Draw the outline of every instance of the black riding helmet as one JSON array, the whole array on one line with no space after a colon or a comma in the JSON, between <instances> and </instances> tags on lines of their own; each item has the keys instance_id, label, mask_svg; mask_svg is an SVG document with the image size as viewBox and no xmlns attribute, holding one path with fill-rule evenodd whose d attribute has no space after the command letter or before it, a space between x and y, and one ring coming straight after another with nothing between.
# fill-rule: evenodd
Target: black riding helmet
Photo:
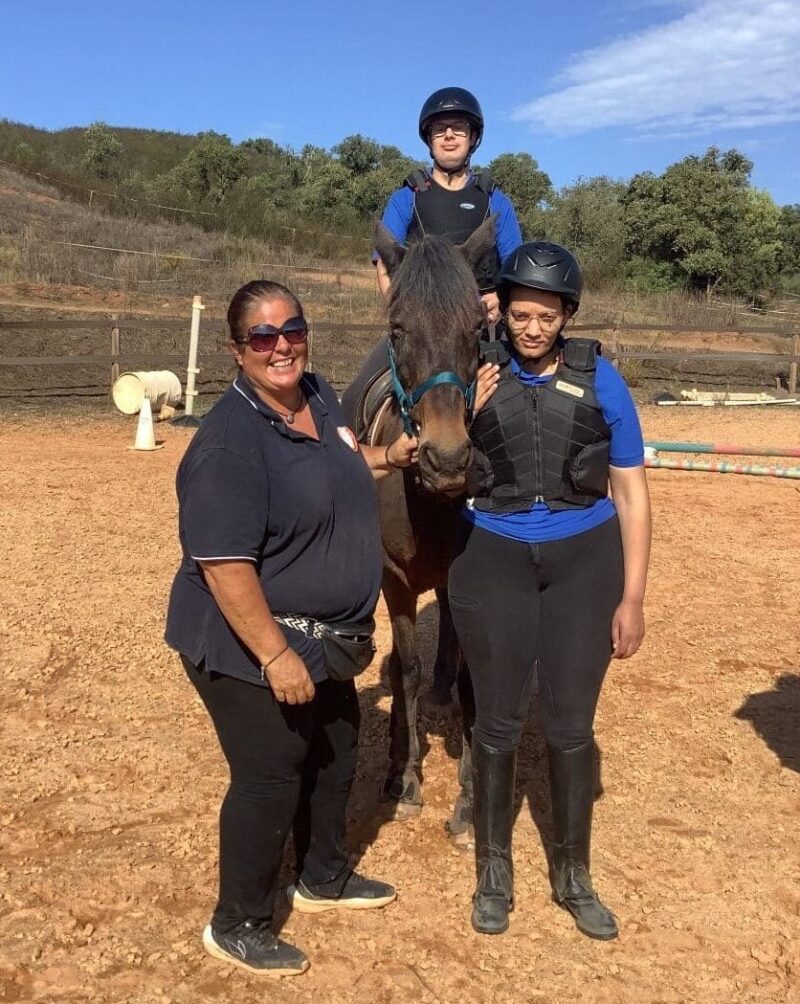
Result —
<instances>
[{"instance_id":1,"label":"black riding helmet","mask_svg":"<svg viewBox=\"0 0 800 1004\"><path fill-rule=\"evenodd\" d=\"M480 104L474 95L466 89L458 87L447 87L438 90L429 96L423 105L419 118L419 135L423 142L429 146L428 131L430 124L435 117L445 114L465 117L471 124L475 133L475 138L470 147L470 153L474 152L481 143L484 127L484 121Z\"/></svg>"},{"instance_id":2,"label":"black riding helmet","mask_svg":"<svg viewBox=\"0 0 800 1004\"><path fill-rule=\"evenodd\" d=\"M508 308L510 287L516 285L553 293L558 295L577 312L580 301L583 283L580 265L572 253L560 245L542 241L523 243L503 262L497 281L497 290L501 308L504 312Z\"/></svg>"}]
</instances>

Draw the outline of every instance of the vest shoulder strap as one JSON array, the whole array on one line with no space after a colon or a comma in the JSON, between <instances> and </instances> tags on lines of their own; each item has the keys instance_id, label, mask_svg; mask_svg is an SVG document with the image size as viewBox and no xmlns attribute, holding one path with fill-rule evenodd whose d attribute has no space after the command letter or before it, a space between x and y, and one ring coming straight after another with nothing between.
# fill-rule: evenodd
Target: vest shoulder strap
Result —
<instances>
[{"instance_id":1,"label":"vest shoulder strap","mask_svg":"<svg viewBox=\"0 0 800 1004\"><path fill-rule=\"evenodd\" d=\"M418 169L409 174L404 180L404 184L415 192L425 191L431 186L431 178L429 173L423 169Z\"/></svg>"},{"instance_id":2,"label":"vest shoulder strap","mask_svg":"<svg viewBox=\"0 0 800 1004\"><path fill-rule=\"evenodd\" d=\"M563 362L565 366L572 370L585 373L595 373L597 364L597 358L601 353L602 346L598 340L589 338L569 338L565 340L563 352Z\"/></svg>"},{"instance_id":3,"label":"vest shoulder strap","mask_svg":"<svg viewBox=\"0 0 800 1004\"><path fill-rule=\"evenodd\" d=\"M509 361L510 357L507 346L500 338L493 341L480 340L481 357L484 362L488 362L502 366Z\"/></svg>"},{"instance_id":4,"label":"vest shoulder strap","mask_svg":"<svg viewBox=\"0 0 800 1004\"><path fill-rule=\"evenodd\" d=\"M497 184L488 172L483 171L475 175L474 183L477 188L489 196L497 188Z\"/></svg>"}]
</instances>

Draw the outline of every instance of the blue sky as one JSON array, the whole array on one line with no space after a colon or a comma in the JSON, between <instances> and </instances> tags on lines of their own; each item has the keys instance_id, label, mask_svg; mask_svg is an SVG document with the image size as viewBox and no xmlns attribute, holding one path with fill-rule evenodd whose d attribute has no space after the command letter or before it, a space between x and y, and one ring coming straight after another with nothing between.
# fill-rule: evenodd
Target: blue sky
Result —
<instances>
[{"instance_id":1,"label":"blue sky","mask_svg":"<svg viewBox=\"0 0 800 1004\"><path fill-rule=\"evenodd\" d=\"M0 116L52 129L95 121L189 132L213 128L237 140L262 135L297 148L308 142L327 147L355 131L421 156L416 124L419 106L429 91L446 84L465 85L478 95L488 122L480 162L506 151L530 151L558 186L600 174L626 178L641 170L654 170L711 145L739 148L755 162L753 183L768 190L779 203L800 202L800 0L525 0L434 5L345 0L276 3L269 0L122 2L5 0L0 3Z\"/></svg>"}]
</instances>

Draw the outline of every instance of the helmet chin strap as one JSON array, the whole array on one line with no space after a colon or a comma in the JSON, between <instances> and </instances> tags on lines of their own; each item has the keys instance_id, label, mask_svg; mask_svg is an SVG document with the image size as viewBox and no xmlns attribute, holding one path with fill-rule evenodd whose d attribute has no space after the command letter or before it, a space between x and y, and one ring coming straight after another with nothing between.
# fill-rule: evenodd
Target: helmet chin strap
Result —
<instances>
[{"instance_id":1,"label":"helmet chin strap","mask_svg":"<svg viewBox=\"0 0 800 1004\"><path fill-rule=\"evenodd\" d=\"M445 167L438 162L431 152L431 156L435 167L449 178L469 169L471 153L469 154L464 162L459 167L453 168L449 168Z\"/></svg>"}]
</instances>

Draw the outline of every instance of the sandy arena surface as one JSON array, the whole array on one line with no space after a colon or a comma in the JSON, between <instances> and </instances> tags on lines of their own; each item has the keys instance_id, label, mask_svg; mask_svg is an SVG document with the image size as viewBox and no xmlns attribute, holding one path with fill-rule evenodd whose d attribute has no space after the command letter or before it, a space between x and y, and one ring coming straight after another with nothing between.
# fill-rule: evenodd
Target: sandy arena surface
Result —
<instances>
[{"instance_id":1,"label":"sandy arena surface","mask_svg":"<svg viewBox=\"0 0 800 1004\"><path fill-rule=\"evenodd\" d=\"M0 482L3 571L0 593L3 753L0 801L0 1001L126 1002L287 1001L344 1002L693 1002L800 1001L800 776L800 668L798 656L800 481L651 470L655 533L646 645L633 661L612 665L597 720L605 793L596 806L594 877L604 899L619 915L622 932L617 943L592 943L550 902L542 840L549 832L546 778L534 715L521 750L516 831L517 907L505 937L479 937L469 927L473 860L450 847L442 827L456 790L457 726L427 725L423 811L410 823L385 823L377 799L387 740L388 691L380 669L390 638L385 611L379 621L380 657L360 683L364 720L359 773L350 808L352 848L363 852L362 869L398 885L399 902L382 911L357 915L283 916L283 933L311 956L310 972L294 980L261 982L206 957L198 939L212 906L216 877L216 814L227 776L209 721L161 637L167 596L178 554L173 474L191 433L158 426L166 448L153 454L130 453L135 419L68 414L50 419L7 410L0 417ZM786 409L645 409L645 432L654 438L730 441L754 445L799 445L800 413ZM420 614L424 653L431 664L435 613L428 597Z\"/></svg>"}]
</instances>

